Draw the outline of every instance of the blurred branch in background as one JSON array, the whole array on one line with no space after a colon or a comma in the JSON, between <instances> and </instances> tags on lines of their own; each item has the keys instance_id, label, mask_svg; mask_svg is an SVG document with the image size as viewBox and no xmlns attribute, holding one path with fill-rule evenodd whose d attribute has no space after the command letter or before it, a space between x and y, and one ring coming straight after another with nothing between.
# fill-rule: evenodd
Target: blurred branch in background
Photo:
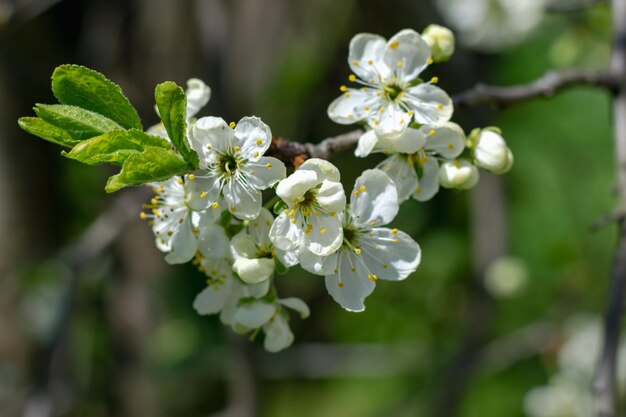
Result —
<instances>
[{"instance_id":1,"label":"blurred branch in background","mask_svg":"<svg viewBox=\"0 0 626 417\"><path fill-rule=\"evenodd\" d=\"M596 5L603 4L607 4L609 0L580 0L576 1L566 0L556 0L549 3L546 9L548 12L555 13L569 13L586 11L590 7Z\"/></svg>"},{"instance_id":2,"label":"blurred branch in background","mask_svg":"<svg viewBox=\"0 0 626 417\"><path fill-rule=\"evenodd\" d=\"M59 315L53 334L48 344L40 349L36 363L40 364L35 380L36 384L28 400L24 409L23 417L47 417L55 415L59 403L65 401L57 398L59 390L54 387L67 378L68 356L68 332L72 321L76 299L76 293L80 278L86 268L92 263L108 248L115 242L131 219L137 217L137 209L147 197L147 189L140 189L134 192L123 193L115 199L110 208L104 211L85 231L73 244L61 250L58 256L59 260L66 265L70 273L70 280L64 301L60 304L63 310Z\"/></svg>"},{"instance_id":3,"label":"blurred branch in background","mask_svg":"<svg viewBox=\"0 0 626 417\"><path fill-rule=\"evenodd\" d=\"M622 414L618 403L617 370L617 359L623 319L624 299L626 288L626 221L623 217L618 220L618 242L615 254L612 277L609 287L608 300L604 316L604 336L602 350L597 369L593 386L594 391L596 412L598 417L614 417ZM619 209L623 210L626 206L626 0L612 0L613 32L613 49L611 59L611 71L618 82L613 101L613 119L616 179Z\"/></svg>"}]
</instances>

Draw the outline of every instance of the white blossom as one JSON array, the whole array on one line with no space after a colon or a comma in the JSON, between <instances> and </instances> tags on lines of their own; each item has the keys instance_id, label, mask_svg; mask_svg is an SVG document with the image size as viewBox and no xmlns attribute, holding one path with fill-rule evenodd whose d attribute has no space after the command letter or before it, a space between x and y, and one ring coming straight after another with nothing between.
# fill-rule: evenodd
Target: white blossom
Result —
<instances>
[{"instance_id":1,"label":"white blossom","mask_svg":"<svg viewBox=\"0 0 626 417\"><path fill-rule=\"evenodd\" d=\"M260 298L265 296L269 289L269 281L256 284L246 284L233 275L232 266L233 262L228 244L228 239L223 229L216 226L210 235L206 235L208 239L227 243L218 245L220 249L206 255L200 254L195 261L201 271L209 277L206 288L198 294L194 302L194 307L199 314L206 315L220 313L220 319L224 324L233 325L235 313L239 305L240 300L246 298Z\"/></svg>"},{"instance_id":2,"label":"white blossom","mask_svg":"<svg viewBox=\"0 0 626 417\"><path fill-rule=\"evenodd\" d=\"M439 191L439 162L457 158L464 150L465 135L460 127L453 123L449 122L439 127L431 126L423 126L419 129L407 128L403 134L396 138L392 139L381 137L372 130L365 133L359 140L355 155L359 157L364 157L374 152L382 152L390 156L376 167L385 172L394 182L398 190L398 196L400 203L411 197L419 201L425 201L430 199Z\"/></svg>"},{"instance_id":3,"label":"white blossom","mask_svg":"<svg viewBox=\"0 0 626 417\"><path fill-rule=\"evenodd\" d=\"M163 252L167 253L165 260L171 264L185 263L191 260L198 250L209 252L223 242L217 241L203 241L205 233L210 232L212 225L219 215L219 210L209 211L194 211L198 206L198 199L196 194L190 191L188 185L190 181L187 176L185 181L180 177L174 177L167 181L151 184L157 196L151 199L151 204L147 207L151 209L151 214L141 213L141 218L152 218L152 228L155 235L157 248Z\"/></svg>"},{"instance_id":4,"label":"white blossom","mask_svg":"<svg viewBox=\"0 0 626 417\"><path fill-rule=\"evenodd\" d=\"M448 28L435 24L431 24L423 31L421 36L431 49L433 59L435 63L447 61L453 54L455 49L455 38L453 32Z\"/></svg>"},{"instance_id":5,"label":"white blossom","mask_svg":"<svg viewBox=\"0 0 626 417\"><path fill-rule=\"evenodd\" d=\"M484 169L497 174L503 174L507 172L511 169L513 162L513 154L500 134L494 130L486 129L482 129L471 145L473 152L473 157L476 165Z\"/></svg>"},{"instance_id":6,"label":"white blossom","mask_svg":"<svg viewBox=\"0 0 626 417\"><path fill-rule=\"evenodd\" d=\"M455 159L455 160L442 163L439 170L439 181L441 185L446 188L469 189L475 186L479 179L479 173L477 167L463 159Z\"/></svg>"},{"instance_id":7,"label":"white blossom","mask_svg":"<svg viewBox=\"0 0 626 417\"><path fill-rule=\"evenodd\" d=\"M430 48L416 31L405 29L396 34L388 41L378 35L363 33L356 35L350 42L348 62L354 74L349 77L350 81L360 84L362 88L349 88L342 86L343 95L332 102L328 109L328 115L335 122L341 124L351 124L365 120L379 135L388 137L400 135L412 121L422 124L439 125L449 120L453 112L453 105L449 96L441 89L434 85L437 81L436 77L425 83L418 78L420 74L432 61Z\"/></svg>"},{"instance_id":8,"label":"white blossom","mask_svg":"<svg viewBox=\"0 0 626 417\"><path fill-rule=\"evenodd\" d=\"M301 300L297 298L288 298L284 299L277 299L272 302L264 300L258 300L241 304L237 309L234 316L233 328L240 333L245 333L257 329L262 328L265 333L264 348L271 352L277 352L286 348L292 344L294 337L288 324L289 318L287 313L283 307L288 307L298 312L302 319L307 318L310 314L308 306Z\"/></svg>"},{"instance_id":9,"label":"white blossom","mask_svg":"<svg viewBox=\"0 0 626 417\"><path fill-rule=\"evenodd\" d=\"M234 260L233 269L244 282L249 283L257 283L262 282L268 279L274 274L275 266L275 258L285 266L290 267L298 263L297 254L293 251L283 251L274 247L269 238L269 232L274 220L274 218L268 209L262 208L257 218L249 222L246 230L233 237L231 244L231 248Z\"/></svg>"},{"instance_id":10,"label":"white blossom","mask_svg":"<svg viewBox=\"0 0 626 417\"><path fill-rule=\"evenodd\" d=\"M262 203L261 191L271 186L286 177L286 170L284 164L276 158L262 156L271 144L271 133L269 127L257 117L244 117L234 128L226 124L223 119L214 117L205 117L198 120L191 129L191 141L193 149L198 153L201 169L194 174L195 182L192 186L197 194L204 200L206 207L218 208L224 203L233 215L239 219L255 219L259 213Z\"/></svg>"},{"instance_id":11,"label":"white blossom","mask_svg":"<svg viewBox=\"0 0 626 417\"><path fill-rule=\"evenodd\" d=\"M437 0L436 4L444 17L455 30L460 34L459 39L466 45L478 50L492 52L498 51L517 44L526 39L541 22L544 16L547 0Z\"/></svg>"},{"instance_id":12,"label":"white blossom","mask_svg":"<svg viewBox=\"0 0 626 417\"><path fill-rule=\"evenodd\" d=\"M287 207L275 220L270 230L269 235L272 242L277 248L287 251L299 250L299 248L306 248L315 254L325 256L337 250L341 244L343 237L340 216L345 207L346 199L339 172L335 166L324 160L313 158L304 162L297 171L279 183L276 189L276 193L285 203Z\"/></svg>"},{"instance_id":13,"label":"white blossom","mask_svg":"<svg viewBox=\"0 0 626 417\"><path fill-rule=\"evenodd\" d=\"M383 227L394 219L399 209L397 191L393 182L381 169L365 170L357 180L350 198L350 205L343 216L343 241L338 251L328 256L320 256L304 250L300 258L301 266L312 273L325 276L326 287L330 295L344 308L349 311L361 311L365 309L364 300L373 290L378 279L394 281L403 280L416 270L420 262L421 252L417 243L408 235L398 230Z\"/></svg>"}]
</instances>

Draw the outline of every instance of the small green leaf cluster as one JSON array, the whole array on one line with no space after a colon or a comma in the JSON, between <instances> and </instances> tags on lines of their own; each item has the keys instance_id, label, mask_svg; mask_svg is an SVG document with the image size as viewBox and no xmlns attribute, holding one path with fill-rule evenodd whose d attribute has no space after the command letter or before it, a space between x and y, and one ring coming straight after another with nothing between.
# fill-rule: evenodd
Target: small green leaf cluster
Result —
<instances>
[{"instance_id":1,"label":"small green leaf cluster","mask_svg":"<svg viewBox=\"0 0 626 417\"><path fill-rule=\"evenodd\" d=\"M186 138L186 99L184 91L173 82L166 82L157 86L155 93L156 104L170 140L144 132L140 119L135 109L124 95L121 88L98 72L79 65L62 65L55 70L52 76L52 91L60 104L38 104L33 108L37 116L19 118L18 125L28 133L68 149L62 152L63 156L90 165L96 165L105 163L121 166L121 172L109 178L105 188L107 192L117 191L125 187L165 180L177 175L181 175L198 167L198 156L190 147Z\"/></svg>"}]
</instances>

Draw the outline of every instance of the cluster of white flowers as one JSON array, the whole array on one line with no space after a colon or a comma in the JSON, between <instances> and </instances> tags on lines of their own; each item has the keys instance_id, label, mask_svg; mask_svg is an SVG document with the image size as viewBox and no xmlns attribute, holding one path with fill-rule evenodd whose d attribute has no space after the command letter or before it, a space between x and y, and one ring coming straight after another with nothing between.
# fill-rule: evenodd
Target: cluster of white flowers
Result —
<instances>
[{"instance_id":1,"label":"cluster of white flowers","mask_svg":"<svg viewBox=\"0 0 626 417\"><path fill-rule=\"evenodd\" d=\"M357 88L340 87L344 93L329 106L328 117L340 124L362 123L368 131L358 141L356 155L363 158L376 151L389 155L377 168L364 171L358 178L347 200L338 168L323 159L308 159L287 176L286 166L276 158L264 156L272 141L271 129L257 117L244 117L237 123L228 123L217 117L192 118L209 101L210 89L197 79L189 80L187 94L188 143L199 157L199 170L152 185L156 196L141 217L150 218L158 249L166 253L165 260L173 264L192 261L208 277L207 286L196 298L194 308L201 314L220 314L221 321L240 333L265 333L264 345L268 351L278 351L289 346L293 340L286 308L295 310L303 319L310 314L307 305L298 298L280 298L275 285L275 276L298 264L307 271L325 277L327 292L347 311L364 311L364 299L372 293L378 280L401 281L417 269L421 259L420 247L410 236L395 228L386 228L394 219L401 203L411 197L422 202L432 198L441 187L467 189L478 182L478 166L499 174L509 170L513 161L511 152L496 129L474 130L468 139L461 128L450 121L453 111L452 99L436 85L437 76L424 83L418 76L432 63L447 61L454 49L454 38L448 29L431 25L423 36L412 30L403 30L389 40L370 34L359 34L351 41L348 62L353 72L348 80L361 85ZM274 189L276 196L263 207L263 190ZM149 130L167 139L167 132L160 124Z\"/></svg>"}]
</instances>

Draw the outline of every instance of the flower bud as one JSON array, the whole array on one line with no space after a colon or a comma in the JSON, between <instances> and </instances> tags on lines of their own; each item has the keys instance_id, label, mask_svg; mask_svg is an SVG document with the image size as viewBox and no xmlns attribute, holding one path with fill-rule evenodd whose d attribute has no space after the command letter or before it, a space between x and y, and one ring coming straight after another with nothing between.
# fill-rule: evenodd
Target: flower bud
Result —
<instances>
[{"instance_id":1,"label":"flower bud","mask_svg":"<svg viewBox=\"0 0 626 417\"><path fill-rule=\"evenodd\" d=\"M274 272L274 263L273 259L268 258L250 259L241 257L236 260L233 265L233 270L245 283L254 284L262 282L270 278L270 277Z\"/></svg>"},{"instance_id":2,"label":"flower bud","mask_svg":"<svg viewBox=\"0 0 626 417\"><path fill-rule=\"evenodd\" d=\"M477 168L469 162L465 160L456 160L452 161L447 161L441 164L439 172L439 177L440 185L446 188L469 189L476 185L480 176Z\"/></svg>"},{"instance_id":3,"label":"flower bud","mask_svg":"<svg viewBox=\"0 0 626 417\"><path fill-rule=\"evenodd\" d=\"M433 61L437 63L444 62L450 58L454 52L455 46L455 38L453 32L449 29L445 27L433 24L430 24L423 32L421 36L431 49L432 57Z\"/></svg>"},{"instance_id":4,"label":"flower bud","mask_svg":"<svg viewBox=\"0 0 626 417\"><path fill-rule=\"evenodd\" d=\"M497 174L503 174L509 171L513 163L513 154L500 134L494 131L485 129L480 132L475 141L473 152L474 159L477 165L482 168Z\"/></svg>"}]
</instances>

